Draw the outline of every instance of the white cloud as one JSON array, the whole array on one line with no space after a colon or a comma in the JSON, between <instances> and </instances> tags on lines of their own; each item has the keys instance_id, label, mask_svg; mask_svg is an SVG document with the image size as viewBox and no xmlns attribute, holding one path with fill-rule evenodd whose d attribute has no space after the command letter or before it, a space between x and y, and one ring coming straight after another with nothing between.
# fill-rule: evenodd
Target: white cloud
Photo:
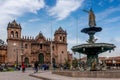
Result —
<instances>
[{"instance_id":1,"label":"white cloud","mask_svg":"<svg viewBox=\"0 0 120 80\"><path fill-rule=\"evenodd\" d=\"M107 3L111 3L115 1L113 0L100 0L98 4L98 5L102 7L106 4L105 3L109 2Z\"/></svg>"},{"instance_id":2,"label":"white cloud","mask_svg":"<svg viewBox=\"0 0 120 80\"><path fill-rule=\"evenodd\" d=\"M68 44L69 42L68 47L68 51L72 52L71 51L71 48L74 46L79 45L84 43L86 42L80 39L78 39L78 42L76 38L71 38L73 39L68 39L67 42Z\"/></svg>"},{"instance_id":3,"label":"white cloud","mask_svg":"<svg viewBox=\"0 0 120 80\"><path fill-rule=\"evenodd\" d=\"M112 17L114 18L104 20L105 24L107 24L115 22L120 21L120 16L116 16L118 17Z\"/></svg>"},{"instance_id":4,"label":"white cloud","mask_svg":"<svg viewBox=\"0 0 120 80\"><path fill-rule=\"evenodd\" d=\"M38 18L34 18L27 21L30 22L36 22L41 20Z\"/></svg>"},{"instance_id":5,"label":"white cloud","mask_svg":"<svg viewBox=\"0 0 120 80\"><path fill-rule=\"evenodd\" d=\"M98 5L103 6L104 5L103 1L100 1L98 4Z\"/></svg>"},{"instance_id":6,"label":"white cloud","mask_svg":"<svg viewBox=\"0 0 120 80\"><path fill-rule=\"evenodd\" d=\"M26 13L30 13L28 12L33 13L35 13L36 14L38 10L39 10L45 6L44 1L45 0L0 0L0 6L1 4L0 9L0 13L1 17L0 18L0 28L1 26L0 33L0 37L4 40L6 40L6 31L7 23L12 20L14 19L18 19L16 18L25 14ZM4 37L1 36L5 35L4 36Z\"/></svg>"},{"instance_id":7,"label":"white cloud","mask_svg":"<svg viewBox=\"0 0 120 80\"><path fill-rule=\"evenodd\" d=\"M118 43L120 43L120 37L116 37L116 38L111 39L111 42Z\"/></svg>"},{"instance_id":8,"label":"white cloud","mask_svg":"<svg viewBox=\"0 0 120 80\"><path fill-rule=\"evenodd\" d=\"M116 12L120 12L120 9L119 8L120 6L119 6L115 7L109 8L99 13L97 13L96 17L98 18L96 19L98 22L102 20L102 21L106 18L110 16L112 14Z\"/></svg>"},{"instance_id":9,"label":"white cloud","mask_svg":"<svg viewBox=\"0 0 120 80\"><path fill-rule=\"evenodd\" d=\"M110 3L114 1L115 0L109 0Z\"/></svg>"},{"instance_id":10,"label":"white cloud","mask_svg":"<svg viewBox=\"0 0 120 80\"><path fill-rule=\"evenodd\" d=\"M84 43L83 40L78 39L78 40L74 38L75 39L68 39L68 43L72 45L75 45L78 44L76 45Z\"/></svg>"},{"instance_id":11,"label":"white cloud","mask_svg":"<svg viewBox=\"0 0 120 80\"><path fill-rule=\"evenodd\" d=\"M109 51L99 54L99 56L106 57L113 57L120 56L119 49L120 51L120 47L117 47L113 50Z\"/></svg>"},{"instance_id":12,"label":"white cloud","mask_svg":"<svg viewBox=\"0 0 120 80\"><path fill-rule=\"evenodd\" d=\"M54 17L58 19L56 20L61 20L65 18L70 15L70 13L76 10L80 7L81 7L82 3L84 0L57 0L56 6L55 6L48 10L50 16L54 16Z\"/></svg>"}]
</instances>

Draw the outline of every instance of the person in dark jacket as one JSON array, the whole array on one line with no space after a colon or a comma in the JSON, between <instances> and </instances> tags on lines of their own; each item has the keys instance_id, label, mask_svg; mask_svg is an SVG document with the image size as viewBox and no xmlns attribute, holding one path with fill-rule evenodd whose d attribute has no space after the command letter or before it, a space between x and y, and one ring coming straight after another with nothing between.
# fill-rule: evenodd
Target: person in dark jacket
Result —
<instances>
[{"instance_id":1,"label":"person in dark jacket","mask_svg":"<svg viewBox=\"0 0 120 80\"><path fill-rule=\"evenodd\" d=\"M38 63L37 60L34 64L35 73L38 72Z\"/></svg>"}]
</instances>

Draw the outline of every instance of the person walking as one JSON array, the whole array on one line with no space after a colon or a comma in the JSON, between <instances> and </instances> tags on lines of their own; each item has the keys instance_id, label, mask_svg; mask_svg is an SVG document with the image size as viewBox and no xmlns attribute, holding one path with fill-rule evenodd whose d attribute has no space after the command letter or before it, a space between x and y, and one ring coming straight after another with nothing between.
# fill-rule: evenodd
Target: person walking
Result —
<instances>
[{"instance_id":1,"label":"person walking","mask_svg":"<svg viewBox=\"0 0 120 80\"><path fill-rule=\"evenodd\" d=\"M34 73L38 72L38 63L37 60L34 64L34 69L35 69Z\"/></svg>"},{"instance_id":2,"label":"person walking","mask_svg":"<svg viewBox=\"0 0 120 80\"><path fill-rule=\"evenodd\" d=\"M22 72L25 72L25 65L23 61L21 66L22 68Z\"/></svg>"}]
</instances>

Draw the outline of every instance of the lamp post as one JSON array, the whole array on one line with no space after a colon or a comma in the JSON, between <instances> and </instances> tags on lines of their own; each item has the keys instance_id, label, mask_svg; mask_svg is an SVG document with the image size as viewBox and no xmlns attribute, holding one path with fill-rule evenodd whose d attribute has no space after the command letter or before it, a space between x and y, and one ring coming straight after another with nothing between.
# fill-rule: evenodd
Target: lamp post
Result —
<instances>
[{"instance_id":1,"label":"lamp post","mask_svg":"<svg viewBox=\"0 0 120 80\"><path fill-rule=\"evenodd\" d=\"M16 58L16 66L18 66L18 49L16 47L16 43L13 43L14 48L15 46Z\"/></svg>"},{"instance_id":2,"label":"lamp post","mask_svg":"<svg viewBox=\"0 0 120 80\"><path fill-rule=\"evenodd\" d=\"M21 62L23 62L23 53L21 53Z\"/></svg>"},{"instance_id":3,"label":"lamp post","mask_svg":"<svg viewBox=\"0 0 120 80\"><path fill-rule=\"evenodd\" d=\"M24 48L23 47L23 42L21 45L21 62L23 62L23 52Z\"/></svg>"},{"instance_id":4,"label":"lamp post","mask_svg":"<svg viewBox=\"0 0 120 80\"><path fill-rule=\"evenodd\" d=\"M62 54L60 52L60 63L62 66Z\"/></svg>"},{"instance_id":5,"label":"lamp post","mask_svg":"<svg viewBox=\"0 0 120 80\"><path fill-rule=\"evenodd\" d=\"M81 67L81 53L79 53L79 67Z\"/></svg>"}]
</instances>

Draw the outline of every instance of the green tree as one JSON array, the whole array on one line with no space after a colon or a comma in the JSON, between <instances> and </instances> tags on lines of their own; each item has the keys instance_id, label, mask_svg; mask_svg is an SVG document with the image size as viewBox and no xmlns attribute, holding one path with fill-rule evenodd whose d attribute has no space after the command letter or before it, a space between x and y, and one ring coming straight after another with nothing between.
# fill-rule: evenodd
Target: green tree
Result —
<instances>
[{"instance_id":1,"label":"green tree","mask_svg":"<svg viewBox=\"0 0 120 80\"><path fill-rule=\"evenodd\" d=\"M72 61L72 65L75 69L78 65L78 61L75 57L74 60Z\"/></svg>"},{"instance_id":2,"label":"green tree","mask_svg":"<svg viewBox=\"0 0 120 80\"><path fill-rule=\"evenodd\" d=\"M68 69L70 69L70 64L69 60L64 59L66 60L65 61L64 66Z\"/></svg>"}]
</instances>

